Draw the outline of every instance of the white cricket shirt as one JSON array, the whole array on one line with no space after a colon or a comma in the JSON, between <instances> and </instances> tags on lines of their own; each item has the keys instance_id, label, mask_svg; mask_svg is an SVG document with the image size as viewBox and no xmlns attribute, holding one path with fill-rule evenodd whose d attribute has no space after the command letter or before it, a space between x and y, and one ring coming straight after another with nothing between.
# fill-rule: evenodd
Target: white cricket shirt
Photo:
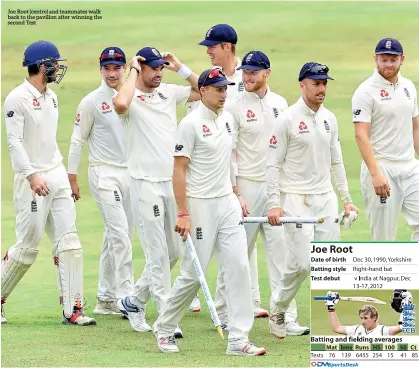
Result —
<instances>
[{"instance_id":1,"label":"white cricket shirt","mask_svg":"<svg viewBox=\"0 0 419 368\"><path fill-rule=\"evenodd\" d=\"M125 119L115 112L112 99L117 92L111 88L102 80L101 86L84 97L78 106L76 118L71 139L70 149L68 159L68 173L73 174L77 174L82 152L83 145L87 140L89 149L88 156L90 166L102 165L106 165L118 167L127 167L127 157L126 124Z\"/></svg>"},{"instance_id":2,"label":"white cricket shirt","mask_svg":"<svg viewBox=\"0 0 419 368\"><path fill-rule=\"evenodd\" d=\"M305 104L302 96L298 101L283 112L274 123L273 133L268 142L268 147L267 169L279 170L279 183L271 183L268 171L268 208L280 207L278 185L281 192L300 194L323 194L333 190L331 179L331 166L337 164L344 170L341 148L338 136L338 127L335 115L322 105L316 113ZM347 184L345 175L345 183Z\"/></svg>"},{"instance_id":3,"label":"white cricket shirt","mask_svg":"<svg viewBox=\"0 0 419 368\"><path fill-rule=\"evenodd\" d=\"M232 128L233 120L231 114L225 112L215 113L200 102L198 108L193 111L184 118L182 120L178 126L174 156L183 156L190 159L187 171L186 188L186 196L196 198L218 198L232 193L232 185L230 179L230 170L232 146Z\"/></svg>"},{"instance_id":4,"label":"white cricket shirt","mask_svg":"<svg viewBox=\"0 0 419 368\"><path fill-rule=\"evenodd\" d=\"M397 83L393 84L384 78L375 70L373 75L362 83L356 90L352 98L353 122L363 122L371 124L370 133L370 140L373 148L374 154L377 159L392 161L406 162L414 159L415 155L413 140L413 129L412 118L419 115L417 100L417 91L413 82L399 74Z\"/></svg>"},{"instance_id":5,"label":"white cricket shirt","mask_svg":"<svg viewBox=\"0 0 419 368\"><path fill-rule=\"evenodd\" d=\"M227 85L227 96L225 106L226 109L229 103L238 97L241 92L245 91L244 85L242 79L242 70L236 70L237 68L241 66L241 62L240 58L236 57L236 62L235 71L233 75L225 77L231 82L235 82L235 85ZM198 107L200 101L195 101L188 104L188 108L187 113L188 114Z\"/></svg>"},{"instance_id":6,"label":"white cricket shirt","mask_svg":"<svg viewBox=\"0 0 419 368\"><path fill-rule=\"evenodd\" d=\"M378 324L377 325L374 329L370 330L365 329L362 325L344 326L342 327L344 327L346 331L346 335L355 337L358 336L390 336L389 331L389 327Z\"/></svg>"},{"instance_id":7,"label":"white cricket shirt","mask_svg":"<svg viewBox=\"0 0 419 368\"><path fill-rule=\"evenodd\" d=\"M233 149L236 148L237 153L238 177L256 181L266 181L266 161L269 145L267 144L271 136L274 121L278 119L280 115L288 106L287 102L284 98L268 89L267 94L261 99L256 93L244 91L224 109L228 111L232 114L234 121L233 137L234 137Z\"/></svg>"},{"instance_id":8,"label":"white cricket shirt","mask_svg":"<svg viewBox=\"0 0 419 368\"><path fill-rule=\"evenodd\" d=\"M186 104L190 96L191 90L191 86L181 86L170 84L161 83L160 86L151 93L146 93L136 88L130 107L125 115L128 119L128 172L131 177L135 179L142 179L155 182L172 180L173 168L173 152L175 145L175 141L177 126L176 104Z\"/></svg>"},{"instance_id":9,"label":"white cricket shirt","mask_svg":"<svg viewBox=\"0 0 419 368\"><path fill-rule=\"evenodd\" d=\"M55 167L62 162L62 156L60 152L56 141L56 137L58 121L58 101L57 96L51 89L47 87L45 95L41 94L34 86L25 79L23 83L11 91L6 97L4 107L8 146L11 154L12 167L17 172L22 172L26 177L36 172L46 171Z\"/></svg>"}]
</instances>

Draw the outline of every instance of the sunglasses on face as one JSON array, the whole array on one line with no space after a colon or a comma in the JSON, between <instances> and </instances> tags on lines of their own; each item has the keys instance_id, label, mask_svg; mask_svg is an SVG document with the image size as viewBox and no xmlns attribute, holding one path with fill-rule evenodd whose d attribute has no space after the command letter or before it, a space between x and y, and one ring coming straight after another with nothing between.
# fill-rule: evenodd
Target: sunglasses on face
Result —
<instances>
[{"instance_id":1,"label":"sunglasses on face","mask_svg":"<svg viewBox=\"0 0 419 368\"><path fill-rule=\"evenodd\" d=\"M202 84L202 87L204 87L207 80L207 79L211 79L217 77L222 76L226 77L224 73L218 68L213 68L210 73L207 75Z\"/></svg>"},{"instance_id":2,"label":"sunglasses on face","mask_svg":"<svg viewBox=\"0 0 419 368\"><path fill-rule=\"evenodd\" d=\"M315 74L327 74L329 70L329 68L325 65L315 65L313 66L305 71L304 70L303 76Z\"/></svg>"}]
</instances>

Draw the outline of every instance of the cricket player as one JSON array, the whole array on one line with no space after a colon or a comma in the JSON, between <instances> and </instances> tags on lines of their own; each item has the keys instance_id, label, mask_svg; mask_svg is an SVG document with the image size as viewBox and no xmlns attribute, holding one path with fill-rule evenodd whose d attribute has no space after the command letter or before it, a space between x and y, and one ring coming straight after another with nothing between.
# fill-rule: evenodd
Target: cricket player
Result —
<instances>
[{"instance_id":1,"label":"cricket player","mask_svg":"<svg viewBox=\"0 0 419 368\"><path fill-rule=\"evenodd\" d=\"M273 123L288 106L287 101L279 95L271 91L268 85L268 80L271 70L269 58L262 51L250 51L244 56L239 69L243 72L244 91L225 108L232 114L234 123L232 128L234 140L233 147L233 155L235 162L235 173L237 177L237 185L233 188L240 201L244 218L249 214L259 217L265 216L267 211L266 162L268 147L266 143L271 137ZM283 228L266 224L245 224L249 256L253 254L255 244L257 236L260 232L266 251L269 280L272 292L277 289L281 275L281 270L285 268L284 257L286 249ZM295 299L293 299L285 314L287 335L304 335L309 333L309 328L300 326L296 321L297 311ZM217 298L216 303L217 311L223 323L227 324L227 312L224 298ZM220 283L219 277L217 287L217 297L224 294L224 282ZM271 305L272 313L275 304Z\"/></svg>"},{"instance_id":2,"label":"cricket player","mask_svg":"<svg viewBox=\"0 0 419 368\"><path fill-rule=\"evenodd\" d=\"M184 240L191 234L202 269L205 274L214 250L225 277L227 303L230 314L230 320L227 355L265 355L266 350L255 346L249 341L248 336L254 320L250 287L249 263L247 253L246 234L243 226L239 224L241 219L241 209L237 196L233 193L230 175L232 144L232 116L222 110L227 96L227 87L230 83L221 70L216 68L204 71L200 76L198 84L202 99L200 105L180 122L177 133L173 177L173 183L178 212L175 230L180 233ZM159 316L154 326L158 346L161 351L167 353L179 353L175 339L174 332L176 326L182 318L200 286L189 252L185 252L181 265L180 275L176 278L168 300L168 308Z\"/></svg>"},{"instance_id":3,"label":"cricket player","mask_svg":"<svg viewBox=\"0 0 419 368\"><path fill-rule=\"evenodd\" d=\"M399 320L399 324L395 326L385 326L378 323L379 314L377 309L371 305L364 305L359 311L359 316L362 324L349 326L342 326L339 321L335 308L336 305L339 301L339 293L330 291L325 295L332 298L332 300L326 300L325 304L329 313L329 319L333 332L354 337L359 336L368 336L372 337L383 336L390 336L398 334L402 332L403 316L403 307L408 304L413 304L413 298L411 292L405 291L402 295L401 305L402 307Z\"/></svg>"},{"instance_id":4,"label":"cricket player","mask_svg":"<svg viewBox=\"0 0 419 368\"><path fill-rule=\"evenodd\" d=\"M270 315L269 326L272 334L280 338L286 336L285 312L289 304L296 294L309 271L310 261L310 241L337 241L341 238L338 219L338 201L332 185L331 175L332 175L344 207L345 214L349 216L351 212L358 213L357 207L353 204L349 191L338 134L338 127L335 115L322 104L326 95L327 81L332 79L328 74L329 68L325 65L309 61L302 68L299 75L301 98L286 110L274 121L273 132L269 142L267 165L268 218L270 225L280 225L280 216L312 216L324 218L324 223L315 226L307 224L299 228L292 224L285 224L285 236L287 248L285 266L280 283L274 295L277 310Z\"/></svg>"},{"instance_id":5,"label":"cricket player","mask_svg":"<svg viewBox=\"0 0 419 368\"><path fill-rule=\"evenodd\" d=\"M166 53L164 57L154 47L143 47L130 62L128 78L113 99L116 112L128 119L128 173L131 178L130 189L131 204L136 226L145 255L146 263L143 273L135 285L132 294L118 302L118 306L122 313L128 317L134 330L140 332L151 331L150 326L144 321L145 305L150 295L157 304L158 312L162 313L166 308L166 302L171 286L171 269L182 254L180 240L173 230L175 226L177 215L176 204L172 184L173 162L173 150L177 126L176 106L200 98L197 89L197 76L171 53ZM164 68L174 71L189 82L192 86L183 86L161 83ZM180 328L177 332L177 337L183 337Z\"/></svg>"},{"instance_id":6,"label":"cricket player","mask_svg":"<svg viewBox=\"0 0 419 368\"><path fill-rule=\"evenodd\" d=\"M226 103L226 108L245 90L242 78L241 62L240 58L236 56L236 47L238 39L236 31L230 25L224 24L217 24L209 29L206 34L204 40L198 44L207 47L207 53L210 59L212 65L220 67L227 79L235 84L227 87L228 92ZM252 297L254 306L254 314L255 318L264 317L268 317L269 313L264 309L260 307L261 301L258 276L258 268L256 240L252 250L250 262ZM195 297L188 311L199 310L199 298ZM219 295L219 289L217 289L216 298L221 304L225 306L225 299L223 295ZM191 111L199 105L199 102L189 104L189 111ZM222 273L219 273L217 283L223 283L223 278ZM227 320L222 321L226 324Z\"/></svg>"},{"instance_id":7,"label":"cricket player","mask_svg":"<svg viewBox=\"0 0 419 368\"><path fill-rule=\"evenodd\" d=\"M413 82L400 74L400 68L404 61L403 48L398 40L391 38L385 38L378 42L375 51L375 59L376 69L371 77L364 81L356 90L352 98L353 118L355 129L355 137L363 159L360 176L362 192L371 233L372 241L395 241L397 230L397 223L401 211L404 215L406 220L412 231L411 240L419 241L419 162L415 157L415 152L419 154L419 114L417 100L417 91Z\"/></svg>"},{"instance_id":8,"label":"cricket player","mask_svg":"<svg viewBox=\"0 0 419 368\"><path fill-rule=\"evenodd\" d=\"M123 50L117 47L108 47L102 51L99 60L100 71L102 75L101 85L82 99L77 110L77 115L73 131L68 158L68 175L75 200L80 199L80 192L77 180L80 160L84 143L88 141L89 151L88 159L89 163L88 175L90 190L97 204L103 218L105 230L99 268L98 302L92 313L106 315L121 314L116 302L132 292L133 279L132 266L132 250L131 239L133 232L133 222L129 192L130 179L127 173L127 162L126 125L123 119L115 111L113 107L112 98L122 86L124 73L126 69L126 58Z\"/></svg>"},{"instance_id":9,"label":"cricket player","mask_svg":"<svg viewBox=\"0 0 419 368\"><path fill-rule=\"evenodd\" d=\"M7 138L13 168L15 172L13 194L16 211L16 243L8 249L2 261L1 267L2 323L6 322L3 310L3 305L7 298L36 259L38 252L38 245L45 228L52 245L52 252L54 263L57 267L57 278L60 295L60 302L63 306L63 324L94 325L97 321L83 314L83 253L75 226L76 214L69 181L56 140L58 120L58 97L47 85L53 82L60 83L68 67L58 63L64 61L55 45L48 41L38 41L29 45L24 52L23 67L27 67L29 76L6 97L4 110L5 114Z\"/></svg>"}]
</instances>

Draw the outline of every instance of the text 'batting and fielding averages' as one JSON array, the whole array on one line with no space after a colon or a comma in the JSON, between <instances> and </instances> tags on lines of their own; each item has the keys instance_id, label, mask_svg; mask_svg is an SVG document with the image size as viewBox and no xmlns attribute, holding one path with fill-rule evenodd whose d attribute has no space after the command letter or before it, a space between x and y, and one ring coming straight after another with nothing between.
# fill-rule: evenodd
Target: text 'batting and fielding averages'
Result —
<instances>
[{"instance_id":1,"label":"text 'batting and fielding averages'","mask_svg":"<svg viewBox=\"0 0 419 368\"><path fill-rule=\"evenodd\" d=\"M312 243L311 250L311 289L394 289L398 288L417 289L419 284L419 247L417 243L410 242L404 243L350 243L337 242L333 243Z\"/></svg>"}]
</instances>

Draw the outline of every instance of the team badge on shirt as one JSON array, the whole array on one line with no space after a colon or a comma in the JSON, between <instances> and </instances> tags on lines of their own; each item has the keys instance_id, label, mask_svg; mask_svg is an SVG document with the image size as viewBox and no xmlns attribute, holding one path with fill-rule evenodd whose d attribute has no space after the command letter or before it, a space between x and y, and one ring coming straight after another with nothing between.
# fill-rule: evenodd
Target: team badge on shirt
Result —
<instances>
[{"instance_id":1,"label":"team badge on shirt","mask_svg":"<svg viewBox=\"0 0 419 368\"><path fill-rule=\"evenodd\" d=\"M203 125L203 135L204 137L212 135L212 134L209 128L205 125Z\"/></svg>"},{"instance_id":2,"label":"team badge on shirt","mask_svg":"<svg viewBox=\"0 0 419 368\"><path fill-rule=\"evenodd\" d=\"M111 107L110 106L107 102L102 102L101 108L102 110L102 114L104 114L111 113L112 111Z\"/></svg>"},{"instance_id":3,"label":"team badge on shirt","mask_svg":"<svg viewBox=\"0 0 419 368\"><path fill-rule=\"evenodd\" d=\"M389 93L384 89L383 89L380 91L381 101L390 100L391 100L391 97L389 97Z\"/></svg>"},{"instance_id":4,"label":"team badge on shirt","mask_svg":"<svg viewBox=\"0 0 419 368\"><path fill-rule=\"evenodd\" d=\"M309 130L306 124L304 123L306 122L301 121L299 124L299 132L300 134L309 133Z\"/></svg>"},{"instance_id":5,"label":"team badge on shirt","mask_svg":"<svg viewBox=\"0 0 419 368\"><path fill-rule=\"evenodd\" d=\"M252 122L257 121L256 115L255 114L252 110L248 109L247 112L246 116L247 118L247 122Z\"/></svg>"},{"instance_id":6,"label":"team badge on shirt","mask_svg":"<svg viewBox=\"0 0 419 368\"><path fill-rule=\"evenodd\" d=\"M277 118L279 115L278 109L274 107L273 110L274 117Z\"/></svg>"},{"instance_id":7,"label":"team badge on shirt","mask_svg":"<svg viewBox=\"0 0 419 368\"><path fill-rule=\"evenodd\" d=\"M231 129L228 122L225 123L226 127L226 128L229 134L230 133L231 135Z\"/></svg>"},{"instance_id":8,"label":"team badge on shirt","mask_svg":"<svg viewBox=\"0 0 419 368\"><path fill-rule=\"evenodd\" d=\"M53 97L52 99L54 108L57 108L57 103L55 99Z\"/></svg>"},{"instance_id":9,"label":"team badge on shirt","mask_svg":"<svg viewBox=\"0 0 419 368\"><path fill-rule=\"evenodd\" d=\"M243 82L239 82L238 85L238 91L240 92L244 91L244 86Z\"/></svg>"},{"instance_id":10,"label":"team badge on shirt","mask_svg":"<svg viewBox=\"0 0 419 368\"><path fill-rule=\"evenodd\" d=\"M42 110L41 105L40 107L40 102L35 98L33 98L33 104L34 108L32 109L37 110Z\"/></svg>"},{"instance_id":11,"label":"team badge on shirt","mask_svg":"<svg viewBox=\"0 0 419 368\"><path fill-rule=\"evenodd\" d=\"M330 127L327 121L325 119L324 121L324 126L326 131L329 132L330 132Z\"/></svg>"},{"instance_id":12,"label":"team badge on shirt","mask_svg":"<svg viewBox=\"0 0 419 368\"><path fill-rule=\"evenodd\" d=\"M160 92L158 92L158 96L163 100L167 100L167 97L165 96Z\"/></svg>"},{"instance_id":13,"label":"team badge on shirt","mask_svg":"<svg viewBox=\"0 0 419 368\"><path fill-rule=\"evenodd\" d=\"M276 137L274 134L270 139L270 143L269 147L276 149L277 141Z\"/></svg>"},{"instance_id":14,"label":"team badge on shirt","mask_svg":"<svg viewBox=\"0 0 419 368\"><path fill-rule=\"evenodd\" d=\"M404 88L404 91L408 99L410 100L411 98L410 94L407 88Z\"/></svg>"}]
</instances>

